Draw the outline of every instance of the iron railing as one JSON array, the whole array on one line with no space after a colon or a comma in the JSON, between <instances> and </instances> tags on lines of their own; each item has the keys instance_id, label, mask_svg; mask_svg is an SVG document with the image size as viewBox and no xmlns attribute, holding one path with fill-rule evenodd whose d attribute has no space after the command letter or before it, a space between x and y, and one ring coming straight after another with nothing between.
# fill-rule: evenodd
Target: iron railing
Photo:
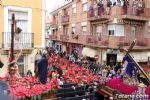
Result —
<instances>
[{"instance_id":1,"label":"iron railing","mask_svg":"<svg viewBox=\"0 0 150 100\"><path fill-rule=\"evenodd\" d=\"M20 38L18 43L13 42L15 43L14 47L16 47L16 43L19 47L24 48L33 48L34 46L34 33L28 33L22 32L19 36ZM11 32L2 32L2 48L10 48L11 46Z\"/></svg>"},{"instance_id":2,"label":"iron railing","mask_svg":"<svg viewBox=\"0 0 150 100\"><path fill-rule=\"evenodd\" d=\"M63 17L62 15L61 22L63 24L65 24L69 23L69 15L64 15Z\"/></svg>"},{"instance_id":3,"label":"iron railing","mask_svg":"<svg viewBox=\"0 0 150 100\"><path fill-rule=\"evenodd\" d=\"M49 36L50 40L56 40L57 38L57 36L53 34L52 34L50 35Z\"/></svg>"},{"instance_id":4,"label":"iron railing","mask_svg":"<svg viewBox=\"0 0 150 100\"><path fill-rule=\"evenodd\" d=\"M69 36L67 35L60 35L60 40L64 42L70 41L69 40Z\"/></svg>"}]
</instances>

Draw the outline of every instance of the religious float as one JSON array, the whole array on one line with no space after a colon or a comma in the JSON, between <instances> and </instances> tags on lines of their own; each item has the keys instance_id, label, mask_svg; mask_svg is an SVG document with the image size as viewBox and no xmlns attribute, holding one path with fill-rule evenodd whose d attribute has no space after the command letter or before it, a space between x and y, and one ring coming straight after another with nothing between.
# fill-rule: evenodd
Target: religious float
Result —
<instances>
[{"instance_id":1,"label":"religious float","mask_svg":"<svg viewBox=\"0 0 150 100\"><path fill-rule=\"evenodd\" d=\"M128 61L130 58L130 62L133 62L137 69L144 75L146 80L148 84L147 86L142 83L139 83L136 78L137 77L130 77L125 75L124 74L122 78L120 77L111 78L106 76L104 71L102 76L96 75L95 75L89 71L89 70L84 67L79 67L77 64L71 63L68 61L53 53L52 53L50 58L47 60L49 60L49 64L51 64L54 66L56 66L63 71L63 78L65 83L75 84L79 86L78 87L93 84L97 84L98 86L97 92L101 95L101 100L115 99L118 100L137 100L141 98L145 100L149 100L150 98L150 89L149 84L150 86L150 82L149 78L145 72L140 66L133 58L130 54L130 52L134 46L135 44L135 40L131 45L129 49L130 50L125 50L126 54L127 57L128 55ZM14 58L14 40L15 26L16 23L14 13L12 16L12 30L11 34L12 34L10 54L8 76L0 79L1 84L0 86L3 86L3 93L4 95L9 94L10 98L13 99L18 100L16 99L33 100L56 99L58 99L56 98L63 94L61 93L58 95L56 95L59 90L60 85L58 83L57 76L58 78L57 73L53 73L50 69L48 72L48 78L47 83L43 84L42 85L40 81L38 78L34 77L27 77L29 76L23 77L19 77L19 79L16 75L17 69L16 63L18 58L19 58L21 51L20 49L20 53L15 57L15 61ZM72 99L74 98L70 99L68 100L73 100L76 98Z\"/></svg>"},{"instance_id":2,"label":"religious float","mask_svg":"<svg viewBox=\"0 0 150 100\"><path fill-rule=\"evenodd\" d=\"M125 57L128 59L126 59L128 62L127 67L132 68L130 67L135 67L137 70L141 72L143 77L144 81L139 82L139 80L135 74L135 73L131 76L130 77L131 72L129 75L126 74L127 70L126 68L126 72L122 74L122 78L120 77L116 77L112 79L107 78L106 75L106 70L102 71L102 72L104 75L103 79L101 76L101 79L99 87L99 92L102 96L104 99L117 100L150 100L150 73L148 72L146 73L143 69L135 60L130 53L130 52L133 48L136 42L136 40L135 39L128 50L124 49L122 50L124 50L126 54Z\"/></svg>"}]
</instances>

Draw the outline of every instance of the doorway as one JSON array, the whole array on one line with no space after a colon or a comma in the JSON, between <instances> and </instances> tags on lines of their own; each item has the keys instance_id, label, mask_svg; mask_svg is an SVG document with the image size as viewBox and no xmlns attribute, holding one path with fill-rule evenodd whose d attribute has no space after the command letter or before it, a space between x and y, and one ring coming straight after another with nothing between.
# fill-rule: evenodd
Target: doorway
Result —
<instances>
[{"instance_id":1,"label":"doorway","mask_svg":"<svg viewBox=\"0 0 150 100\"><path fill-rule=\"evenodd\" d=\"M107 54L107 65L110 65L111 67L115 65L116 65L117 61L117 54Z\"/></svg>"},{"instance_id":2,"label":"doorway","mask_svg":"<svg viewBox=\"0 0 150 100\"><path fill-rule=\"evenodd\" d=\"M103 26L96 26L96 38L99 42L101 39L102 27Z\"/></svg>"}]
</instances>

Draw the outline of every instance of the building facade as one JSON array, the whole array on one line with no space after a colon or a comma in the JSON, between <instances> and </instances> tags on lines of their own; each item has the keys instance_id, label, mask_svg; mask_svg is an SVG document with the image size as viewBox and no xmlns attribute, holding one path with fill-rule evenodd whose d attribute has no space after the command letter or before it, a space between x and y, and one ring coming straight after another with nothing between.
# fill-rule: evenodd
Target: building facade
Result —
<instances>
[{"instance_id":1,"label":"building facade","mask_svg":"<svg viewBox=\"0 0 150 100\"><path fill-rule=\"evenodd\" d=\"M20 35L20 39L19 44L21 49L22 47L23 51L23 54L19 60L19 70L20 74L24 75L29 69L33 72L34 68L34 57L36 53L37 49L41 49L44 48L45 44L44 42L45 40L45 19L46 12L45 1L43 0L3 0L1 1L0 10L0 43L1 53L0 57L2 61L5 65L6 66L1 69L0 70L1 76L5 75L5 74L7 71L6 67L8 64L8 52L10 48L11 40L11 31L12 15L14 12L17 25L18 28L19 26L22 30L21 34ZM18 47L14 46L15 50L16 53L19 48Z\"/></svg>"},{"instance_id":2,"label":"building facade","mask_svg":"<svg viewBox=\"0 0 150 100\"><path fill-rule=\"evenodd\" d=\"M137 40L136 46L135 46L133 51L131 52L134 57L138 62L142 62L143 63L148 61L148 58L150 54L150 28L149 23L150 17L149 13L150 9L149 7L150 1L140 1L138 5L135 7L132 5L134 1L130 0L127 1L129 1L127 5L126 4L125 6L123 2L116 2L109 4L106 0L102 0L102 2L95 0L72 0L71 2L57 9L52 12L51 13L53 21L51 21L52 31L53 35L50 36L50 38L55 44L58 49L62 51L65 51L70 54L73 49L77 49L79 54L85 56L93 58L98 58L98 61L102 63L107 62L107 64L115 63L118 62L122 61L122 59L125 53L122 50L122 48L128 48L134 39L136 38ZM142 6L139 5L141 4Z\"/></svg>"}]
</instances>

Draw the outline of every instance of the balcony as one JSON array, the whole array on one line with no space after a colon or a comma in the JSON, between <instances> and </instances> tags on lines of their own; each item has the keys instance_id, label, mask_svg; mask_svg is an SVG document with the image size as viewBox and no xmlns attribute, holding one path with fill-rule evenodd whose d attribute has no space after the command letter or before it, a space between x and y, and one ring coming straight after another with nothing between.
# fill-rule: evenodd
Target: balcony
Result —
<instances>
[{"instance_id":1,"label":"balcony","mask_svg":"<svg viewBox=\"0 0 150 100\"><path fill-rule=\"evenodd\" d=\"M20 35L19 48L20 46L23 50L24 49L34 48L34 33L21 33ZM3 32L2 35L2 48L7 49L9 49L11 46L11 32ZM17 48L15 44L14 47L15 48Z\"/></svg>"},{"instance_id":2,"label":"balcony","mask_svg":"<svg viewBox=\"0 0 150 100\"><path fill-rule=\"evenodd\" d=\"M135 37L137 41L136 42L135 49L147 49L149 46L149 42L150 40L147 38L149 37L147 37L143 35L144 36L140 35L138 35ZM119 38L120 42L118 42L118 47L121 48L131 46L129 45L133 42L134 38L133 39L131 38L125 37L127 36L122 36L121 38L120 36L120 40Z\"/></svg>"},{"instance_id":3,"label":"balcony","mask_svg":"<svg viewBox=\"0 0 150 100\"><path fill-rule=\"evenodd\" d=\"M149 14L150 12L150 8L145 8L142 10L138 10L140 9L135 10L130 6L126 9L128 10L124 10L122 7L118 6L115 6L111 7L111 8L109 12L106 12L106 8L103 8L104 10L96 8L91 9L90 7L90 10L88 12L88 19L91 21L106 21L111 19L112 18L117 18L127 20L143 21L148 21L150 16Z\"/></svg>"},{"instance_id":4,"label":"balcony","mask_svg":"<svg viewBox=\"0 0 150 100\"><path fill-rule=\"evenodd\" d=\"M88 11L88 18L90 21L94 21L101 20L99 21L108 20L112 17L110 17L111 11L111 10L108 12L106 13L103 9L101 12L101 9L95 8L91 9Z\"/></svg>"},{"instance_id":5,"label":"balcony","mask_svg":"<svg viewBox=\"0 0 150 100\"><path fill-rule=\"evenodd\" d=\"M57 26L58 25L58 21L55 19L51 21L50 24L52 26Z\"/></svg>"},{"instance_id":6,"label":"balcony","mask_svg":"<svg viewBox=\"0 0 150 100\"><path fill-rule=\"evenodd\" d=\"M104 36L96 37L98 36L89 35L88 37L87 35L86 42L89 46L90 45L98 47L108 47L109 45L109 37L108 36Z\"/></svg>"},{"instance_id":7,"label":"balcony","mask_svg":"<svg viewBox=\"0 0 150 100\"><path fill-rule=\"evenodd\" d=\"M57 40L57 36L53 34L49 36L49 39L52 40Z\"/></svg>"},{"instance_id":8,"label":"balcony","mask_svg":"<svg viewBox=\"0 0 150 100\"><path fill-rule=\"evenodd\" d=\"M60 35L60 40L63 42L69 42L69 36L67 35Z\"/></svg>"},{"instance_id":9,"label":"balcony","mask_svg":"<svg viewBox=\"0 0 150 100\"><path fill-rule=\"evenodd\" d=\"M132 7L128 7L127 9L127 13L126 10L123 14L123 10L120 6L121 11L122 9L122 14L121 18L125 20L129 20L142 21L147 21L150 19L147 17L150 17L147 13L150 12L150 9L148 8L144 8L141 10L138 8L136 9Z\"/></svg>"},{"instance_id":10,"label":"balcony","mask_svg":"<svg viewBox=\"0 0 150 100\"><path fill-rule=\"evenodd\" d=\"M66 25L69 24L69 15L64 15L63 17L62 15L61 21L62 25Z\"/></svg>"}]
</instances>

